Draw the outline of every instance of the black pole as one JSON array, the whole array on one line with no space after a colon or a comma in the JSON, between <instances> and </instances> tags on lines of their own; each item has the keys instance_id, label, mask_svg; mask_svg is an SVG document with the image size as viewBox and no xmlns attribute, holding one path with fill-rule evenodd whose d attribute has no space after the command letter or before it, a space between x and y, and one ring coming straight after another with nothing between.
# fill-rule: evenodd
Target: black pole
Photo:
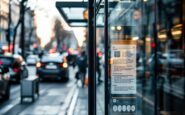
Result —
<instances>
[{"instance_id":1,"label":"black pole","mask_svg":"<svg viewBox=\"0 0 185 115\"><path fill-rule=\"evenodd\" d=\"M109 65L108 61L109 63L109 58L108 54L109 50L109 45L108 30L108 0L105 0L105 4L104 11L105 14L104 19L104 26L105 24L104 30L105 36L104 34L105 38L104 42L105 52L105 71L104 69L105 73L104 71L105 75L104 77L105 82L103 83L105 83L104 87L105 91L104 99L106 100L104 102L105 106L104 104L105 110L105 115L108 115L108 112L109 108L108 110L109 105L108 107L109 103L109 99L108 84L108 79L109 73L108 75L109 71L107 70L109 70L108 66L109 67L108 63Z\"/></svg>"},{"instance_id":2,"label":"black pole","mask_svg":"<svg viewBox=\"0 0 185 115\"><path fill-rule=\"evenodd\" d=\"M24 29L25 31L24 21L25 17L24 19L25 9L25 5L24 7L25 0L22 0L21 3L21 15L20 13L21 17L21 34L20 47L22 51L21 52L22 57L25 58L25 46L24 48L25 40L25 35L24 31L25 33Z\"/></svg>"},{"instance_id":3,"label":"black pole","mask_svg":"<svg viewBox=\"0 0 185 115\"><path fill-rule=\"evenodd\" d=\"M157 33L158 29L157 31L158 17L158 9L157 5L158 7L157 3L158 5L158 0L155 0L155 5L154 3L155 7L154 13L155 19L155 21L153 25L154 29L154 41L155 45L154 52L154 61L155 59L154 68L154 93L155 91L154 98L154 115L158 115L158 97L157 84L158 70L158 58L157 54L158 50L158 38Z\"/></svg>"},{"instance_id":4,"label":"black pole","mask_svg":"<svg viewBox=\"0 0 185 115\"><path fill-rule=\"evenodd\" d=\"M89 60L88 67L89 65L88 71L89 75L88 82L89 80L88 93L88 115L96 115L96 65L95 67L96 63L96 47L95 30L95 11L94 13L95 5L95 0L89 0L88 3L88 47L89 45L88 52L89 59L88 62Z\"/></svg>"}]
</instances>

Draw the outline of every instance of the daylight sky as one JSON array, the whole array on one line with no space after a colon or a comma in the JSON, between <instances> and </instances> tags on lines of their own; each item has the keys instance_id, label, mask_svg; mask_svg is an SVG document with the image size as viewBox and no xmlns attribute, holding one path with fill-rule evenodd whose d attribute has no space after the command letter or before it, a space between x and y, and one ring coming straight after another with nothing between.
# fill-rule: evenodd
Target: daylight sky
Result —
<instances>
[{"instance_id":1,"label":"daylight sky","mask_svg":"<svg viewBox=\"0 0 185 115\"><path fill-rule=\"evenodd\" d=\"M85 40L84 35L84 28L72 28L67 25L69 24L67 24L59 13L55 6L55 0L29 0L28 2L28 6L32 8L35 12L35 21L37 28L37 30L36 31L38 36L41 40L41 46L44 47L50 40L50 39L53 35L52 30L52 26L53 28L55 18L60 18L62 22L63 27L67 30L73 30L76 37L80 46L81 46L84 40ZM61 0L64 1L70 1L68 0Z\"/></svg>"}]
</instances>

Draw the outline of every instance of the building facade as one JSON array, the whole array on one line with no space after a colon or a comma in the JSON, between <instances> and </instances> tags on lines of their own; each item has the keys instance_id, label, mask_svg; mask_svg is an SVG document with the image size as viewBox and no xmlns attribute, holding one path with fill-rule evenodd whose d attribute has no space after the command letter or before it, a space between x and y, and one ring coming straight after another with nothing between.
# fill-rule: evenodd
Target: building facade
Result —
<instances>
[{"instance_id":1,"label":"building facade","mask_svg":"<svg viewBox=\"0 0 185 115\"><path fill-rule=\"evenodd\" d=\"M6 43L6 37L7 31L6 33L8 26L8 20L9 6L9 0L1 0L0 3L0 42L1 46Z\"/></svg>"}]
</instances>

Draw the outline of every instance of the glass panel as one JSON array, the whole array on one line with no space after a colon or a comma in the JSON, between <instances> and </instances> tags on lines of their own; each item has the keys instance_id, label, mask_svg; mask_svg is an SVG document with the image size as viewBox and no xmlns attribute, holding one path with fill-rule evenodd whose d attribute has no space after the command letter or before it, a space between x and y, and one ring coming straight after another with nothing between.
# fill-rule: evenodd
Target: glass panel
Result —
<instances>
[{"instance_id":1,"label":"glass panel","mask_svg":"<svg viewBox=\"0 0 185 115\"><path fill-rule=\"evenodd\" d=\"M104 86L104 57L105 59L104 54L104 27L103 29L104 23L104 8L100 8L98 14L96 16L96 44L97 48L96 51L97 49L96 58L96 72L97 80L96 95L97 99L96 97L96 108L97 112L96 110L97 115L104 115L104 91L105 93Z\"/></svg>"},{"instance_id":2,"label":"glass panel","mask_svg":"<svg viewBox=\"0 0 185 115\"><path fill-rule=\"evenodd\" d=\"M64 11L68 18L69 19L82 19L83 20L84 19L83 14L83 13L85 10L85 8L63 8Z\"/></svg>"},{"instance_id":3,"label":"glass panel","mask_svg":"<svg viewBox=\"0 0 185 115\"><path fill-rule=\"evenodd\" d=\"M83 22L85 23L81 22L74 22L70 23L70 26L77 26L82 27L87 26L87 23Z\"/></svg>"},{"instance_id":4,"label":"glass panel","mask_svg":"<svg viewBox=\"0 0 185 115\"><path fill-rule=\"evenodd\" d=\"M181 115L185 113L184 106L185 93L184 62L184 44L182 14L182 0L177 1L169 0L161 0L157 2L157 10L155 7L155 0L132 0L118 1L117 7L112 8L111 5L112 0L109 0L109 11L108 24L108 33L110 41L109 58L110 62L109 67L110 72L108 77L109 79L109 110L108 110L110 115L120 115L124 114L139 115L154 115L156 107L158 106L157 110L157 114L164 115ZM136 53L131 47L134 48L134 45L137 45ZM129 60L137 61L134 69L134 63ZM157 44L154 42L157 38ZM158 52L154 52L156 48ZM154 59L156 55L158 59ZM134 71L137 74L134 76ZM156 106L156 101L158 105ZM132 63L132 65L128 64Z\"/></svg>"},{"instance_id":5,"label":"glass panel","mask_svg":"<svg viewBox=\"0 0 185 115\"><path fill-rule=\"evenodd\" d=\"M185 89L184 58L184 38L183 34L182 9L182 0L175 1L171 0L160 0L158 7L158 18L159 22L158 25L159 28L157 32L158 32L158 41L159 39L158 48L158 56L160 70L158 82L158 89L159 99L158 101L160 110L160 114L180 115L185 114L185 110L184 109L185 105L184 101L185 97Z\"/></svg>"},{"instance_id":6,"label":"glass panel","mask_svg":"<svg viewBox=\"0 0 185 115\"><path fill-rule=\"evenodd\" d=\"M98 14L104 14L104 8L100 8Z\"/></svg>"},{"instance_id":7,"label":"glass panel","mask_svg":"<svg viewBox=\"0 0 185 115\"><path fill-rule=\"evenodd\" d=\"M97 17L96 22L97 26L104 26L104 14L98 14Z\"/></svg>"},{"instance_id":8,"label":"glass panel","mask_svg":"<svg viewBox=\"0 0 185 115\"><path fill-rule=\"evenodd\" d=\"M151 44L154 38L153 36L153 32L151 29L154 22L154 13L153 9L149 10L143 2L136 1L130 2L132 1L122 1L110 12L109 25L109 31L110 35L109 35L111 42L110 47L124 47L119 49L122 57L118 58L125 63L119 64L115 64L111 65L111 73L115 73L116 69L112 69L118 67L117 69L123 68L118 75L111 74L110 78L110 93L112 93L110 99L110 107L109 111L110 115L130 114L133 115L154 115L154 97L153 84L152 86L154 76L153 73L153 67L152 69L153 62L148 62L152 56L152 51ZM119 41L135 41L137 44L132 44L128 43L124 44L114 44L114 41ZM131 66L135 63L129 62L127 63L123 61L129 61L128 55L127 58L123 55L127 55L127 52L135 56L130 57L130 60L136 61L134 66ZM111 49L111 59L116 59L115 56L117 52ZM131 48L137 45L137 49ZM116 79L120 79L117 82Z\"/></svg>"}]
</instances>

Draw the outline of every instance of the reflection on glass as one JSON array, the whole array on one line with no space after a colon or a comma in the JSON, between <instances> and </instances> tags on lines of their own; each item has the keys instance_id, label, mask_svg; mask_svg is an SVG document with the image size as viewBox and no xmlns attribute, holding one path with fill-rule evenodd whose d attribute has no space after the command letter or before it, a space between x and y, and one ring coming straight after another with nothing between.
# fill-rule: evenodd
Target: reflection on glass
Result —
<instances>
[{"instance_id":1,"label":"reflection on glass","mask_svg":"<svg viewBox=\"0 0 185 115\"><path fill-rule=\"evenodd\" d=\"M85 9L86 8L63 8L64 11L68 18L69 19L83 19L84 17L83 16Z\"/></svg>"},{"instance_id":2,"label":"reflection on glass","mask_svg":"<svg viewBox=\"0 0 185 115\"><path fill-rule=\"evenodd\" d=\"M155 103L157 102L158 109L157 114L164 115L180 115L185 114L185 109L184 111L185 103L184 104L185 96L185 92L184 85L185 87L184 62L184 43L182 15L182 0L175 1L171 0L159 0L157 3L157 10L155 7L155 0L135 0L127 2L123 0L119 1L115 8L111 9L111 6L109 9L110 16L108 17L109 25L108 24L109 29L110 47L112 46L112 41L117 40L137 40L137 54L136 58L137 66L137 105L136 109L137 111L137 115L155 115ZM158 72L156 74L155 72L156 67ZM157 55L157 60L155 60L155 55ZM157 44L155 43L155 39L157 39ZM109 0L110 4L113 0ZM111 82L111 74L109 80ZM155 81L155 77L157 77L157 81ZM109 112L113 109L113 108L110 108ZM112 101L110 96L110 103ZM116 107L114 109L118 111ZM154 18L157 17L157 20ZM157 49L157 52L154 50ZM157 91L154 89L157 88ZM154 37L157 36L157 38Z\"/></svg>"}]
</instances>

